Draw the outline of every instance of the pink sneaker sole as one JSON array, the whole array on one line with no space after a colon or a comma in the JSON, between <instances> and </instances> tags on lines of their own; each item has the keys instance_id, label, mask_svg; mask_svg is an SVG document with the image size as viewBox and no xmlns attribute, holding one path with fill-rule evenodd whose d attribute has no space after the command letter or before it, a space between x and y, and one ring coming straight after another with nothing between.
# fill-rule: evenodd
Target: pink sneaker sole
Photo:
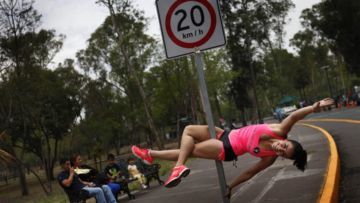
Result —
<instances>
[{"instance_id":1,"label":"pink sneaker sole","mask_svg":"<svg viewBox=\"0 0 360 203\"><path fill-rule=\"evenodd\" d=\"M181 181L182 176L183 177L187 177L190 173L190 169L188 168L182 172L178 177L174 178L168 182L169 183L165 185L165 187L170 188L177 186Z\"/></svg>"}]
</instances>

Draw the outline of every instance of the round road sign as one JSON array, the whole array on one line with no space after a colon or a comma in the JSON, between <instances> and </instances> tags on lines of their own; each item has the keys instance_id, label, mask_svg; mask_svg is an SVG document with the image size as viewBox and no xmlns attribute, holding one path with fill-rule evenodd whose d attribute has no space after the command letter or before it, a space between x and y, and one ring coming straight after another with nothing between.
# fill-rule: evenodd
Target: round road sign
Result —
<instances>
[{"instance_id":1,"label":"round road sign","mask_svg":"<svg viewBox=\"0 0 360 203\"><path fill-rule=\"evenodd\" d=\"M218 0L156 0L156 4L164 47L166 56L168 59L182 56L193 53L197 50L204 51L225 45L226 41L219 8Z\"/></svg>"},{"instance_id":2,"label":"round road sign","mask_svg":"<svg viewBox=\"0 0 360 203\"><path fill-rule=\"evenodd\" d=\"M170 39L176 44L181 47L186 48L192 48L201 46L209 40L213 34L215 30L216 26L216 13L213 7L208 0L177 0L171 6L166 14L165 24L167 33Z\"/></svg>"}]
</instances>

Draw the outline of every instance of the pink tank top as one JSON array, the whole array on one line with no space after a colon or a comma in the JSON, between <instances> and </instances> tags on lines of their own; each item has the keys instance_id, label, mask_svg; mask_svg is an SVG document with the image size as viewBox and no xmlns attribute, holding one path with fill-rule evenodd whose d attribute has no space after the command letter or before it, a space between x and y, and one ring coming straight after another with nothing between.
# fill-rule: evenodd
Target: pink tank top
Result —
<instances>
[{"instance_id":1,"label":"pink tank top","mask_svg":"<svg viewBox=\"0 0 360 203\"><path fill-rule=\"evenodd\" d=\"M277 156L275 152L272 150L266 150L260 149L259 144L261 135L268 135L274 138L284 140L282 139L286 139L283 137L278 135L272 131L271 130L267 124L261 124L257 125L252 125L244 127L239 129L233 130L229 133L229 140L235 154L237 156L241 155L247 152L257 157L272 156Z\"/></svg>"}]
</instances>

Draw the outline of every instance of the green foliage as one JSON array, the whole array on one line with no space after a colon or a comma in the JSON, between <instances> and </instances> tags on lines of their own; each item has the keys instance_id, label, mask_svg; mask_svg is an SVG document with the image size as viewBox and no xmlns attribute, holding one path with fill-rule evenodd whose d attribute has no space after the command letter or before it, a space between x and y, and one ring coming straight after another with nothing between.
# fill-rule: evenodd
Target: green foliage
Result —
<instances>
[{"instance_id":1,"label":"green foliage","mask_svg":"<svg viewBox=\"0 0 360 203\"><path fill-rule=\"evenodd\" d=\"M84 119L77 125L75 133L76 138L76 142L81 145L76 149L79 152L84 151L95 155L101 153L107 152L105 149L121 147L126 140L122 139L124 134L125 128L123 123L125 119L122 113L124 111L125 107L122 102L121 98L114 94L113 89L108 84L97 81L88 81L88 82L82 91L82 103L85 110L84 115Z\"/></svg>"},{"instance_id":2,"label":"green foliage","mask_svg":"<svg viewBox=\"0 0 360 203\"><path fill-rule=\"evenodd\" d=\"M155 120L163 126L176 124L178 118L182 116L191 115L191 104L190 95L197 96L196 79L191 70L191 65L186 57L181 59L171 60L166 60L162 62L157 66L150 69L146 76L146 80L145 89L151 97L150 96L153 106L153 115L155 116Z\"/></svg>"},{"instance_id":3,"label":"green foliage","mask_svg":"<svg viewBox=\"0 0 360 203\"><path fill-rule=\"evenodd\" d=\"M310 9L304 10L303 15L307 26L316 31L323 37L331 41L333 53L340 54L343 56L349 71L358 75L360 74L359 60L360 40L360 29L359 24L360 16L358 15L360 8L359 0L325 0L315 5Z\"/></svg>"},{"instance_id":4,"label":"green foliage","mask_svg":"<svg viewBox=\"0 0 360 203\"><path fill-rule=\"evenodd\" d=\"M114 149L119 153L121 147L146 141L150 148L158 137L162 137L169 132L180 133L184 119L195 124L204 123L204 113L202 109L193 57L185 57L173 60L165 60L158 50L159 45L157 41L145 33L148 22L142 11L135 8L129 0L121 1L98 0L97 2L110 7L110 15L92 34L85 49L78 52L77 57L83 75L75 70L76 63L72 60L66 60L54 70L47 69L55 54L61 49L64 38L53 30L39 30L40 16L32 7L32 1L21 0L17 1L3 0L0 4L0 88L0 130L9 135L10 141L0 140L0 156L6 152L24 152L33 154L24 156L24 160L29 161L41 160L45 165L47 173L51 172L59 150L65 155L75 152L85 153L96 158ZM328 85L332 86L336 95L345 93L346 89L359 83L359 78L346 72L345 66L354 73L358 73L358 30L357 19L358 5L355 1L347 0L347 5L341 3L337 0L326 0L303 12L302 19L303 30L296 34L291 42L297 53L293 54L282 48L285 22L287 21L287 13L293 6L290 0L282 1L275 0L265 1L239 1L231 0L220 2L225 24L228 44L226 48L202 53L209 96L215 119L225 117L228 121L241 113L244 121L248 120L246 114L253 115L255 104L254 90L258 92L259 107L262 112L270 113L284 95L297 96L301 99L313 99L329 95ZM161 162L162 167L160 172L163 176L173 166L166 162ZM157 137L148 118L152 118L162 133Z\"/></svg>"},{"instance_id":5,"label":"green foliage","mask_svg":"<svg viewBox=\"0 0 360 203\"><path fill-rule=\"evenodd\" d=\"M2 111L0 112L1 128L12 138L12 145L9 150L15 153L12 147L21 148L23 152L30 152L35 154L42 161L45 166L48 180L53 177L52 171L57 154L58 143L69 131L76 118L80 113L80 107L76 85L71 86L66 86L66 78L62 78L56 74L57 72L46 69L53 57L60 49L62 45L63 36L56 36L54 30L44 30L36 31L40 21L40 15L32 8L33 1L24 1L1 1L0 6L0 19L3 30L0 34L0 47L1 57L4 63L2 63L1 88L2 97L0 101Z\"/></svg>"},{"instance_id":6,"label":"green foliage","mask_svg":"<svg viewBox=\"0 0 360 203\"><path fill-rule=\"evenodd\" d=\"M63 80L60 79L55 72L43 69L33 69L29 75L23 76L18 78L13 75L9 76L9 81L3 83L2 93L15 92L12 94L3 95L1 103L3 108L8 111L1 115L2 127L10 134L14 144L20 143L27 151L35 154L43 161L48 160L52 157L56 156L57 150L51 149L53 144L51 140L59 141L68 133L75 119L80 113L80 106L79 102L76 98L78 93L73 86L66 88Z\"/></svg>"},{"instance_id":7,"label":"green foliage","mask_svg":"<svg viewBox=\"0 0 360 203\"><path fill-rule=\"evenodd\" d=\"M286 21L286 17L288 10L294 5L289 1L252 1L222 1L221 6L222 12L224 16L224 20L228 35L228 42L227 47L231 65L231 68L235 75L229 87L229 95L236 105L236 107L244 113L245 112L245 108L254 107L249 90L253 89L258 87L253 87L254 81L262 68L259 67L255 60L256 56L259 55L258 50L262 48L266 54L267 49L272 49L272 43L270 39L271 34L275 34L277 38L277 46L281 47L283 34L283 27ZM251 79L251 71L252 67L255 72L254 74L255 79ZM243 123L245 123L245 118L243 115Z\"/></svg>"},{"instance_id":8,"label":"green foliage","mask_svg":"<svg viewBox=\"0 0 360 203\"><path fill-rule=\"evenodd\" d=\"M290 43L295 47L296 47L299 55L299 60L303 68L296 71L295 78L297 82L295 86L300 92L302 98L318 98L322 96L337 96L346 92L350 85L347 81L349 81L349 74L345 71L343 67L350 64L345 64L341 55L344 54L338 49L338 45L336 41L325 34L323 29L330 29L329 25L334 26L336 24L327 24L324 28L324 23L328 20L326 16L333 15L330 13L324 13L323 7L326 1L312 7L312 9L305 9L302 14L302 24L305 29L296 33ZM341 31L331 27L333 34ZM303 87L300 90L299 87ZM332 12L328 10L327 12Z\"/></svg>"},{"instance_id":9,"label":"green foliage","mask_svg":"<svg viewBox=\"0 0 360 203\"><path fill-rule=\"evenodd\" d=\"M117 12L107 18L101 26L92 34L87 48L78 52L77 57L80 63L82 69L88 73L95 73L97 77L95 84L102 90L101 94L92 93L91 87L85 96L86 103L85 107L86 119L99 119L104 116L96 116L91 118L91 114L95 115L102 112L107 116L112 116L110 123L118 123L122 122L121 129L119 124L117 127L111 127L112 134L117 134L115 139L120 139L123 133L127 132L140 139L137 134L147 130L146 124L149 118L144 113L144 102L139 90L143 88L144 74L145 69L150 62L151 56L154 52L155 40L144 33L146 26L146 21L142 13L133 7L130 2L123 2L117 1L112 3L116 4ZM107 114L105 109L112 105L119 110L118 116ZM134 138L130 138L126 142L134 142ZM105 2L99 1L107 6L113 7ZM139 83L133 78L138 78ZM105 120L97 120L101 123ZM99 96L105 94L104 97Z\"/></svg>"},{"instance_id":10,"label":"green foliage","mask_svg":"<svg viewBox=\"0 0 360 203\"><path fill-rule=\"evenodd\" d=\"M13 37L20 36L24 33L31 32L40 25L40 20L41 16L33 7L34 1L28 0L20 0L16 1L12 0L2 0L0 3L0 25L2 25L2 29L0 31L0 37L7 36L11 36Z\"/></svg>"}]
</instances>

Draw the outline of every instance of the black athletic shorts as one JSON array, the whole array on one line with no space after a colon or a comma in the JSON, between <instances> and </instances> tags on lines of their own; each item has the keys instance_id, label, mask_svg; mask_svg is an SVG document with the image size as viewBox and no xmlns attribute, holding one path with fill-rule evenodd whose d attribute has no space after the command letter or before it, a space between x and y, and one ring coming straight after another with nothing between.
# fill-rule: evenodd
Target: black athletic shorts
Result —
<instances>
[{"instance_id":1,"label":"black athletic shorts","mask_svg":"<svg viewBox=\"0 0 360 203\"><path fill-rule=\"evenodd\" d=\"M228 135L229 136L230 131L224 131L221 136L219 140L223 142L225 157L224 161L232 161L237 159L237 157L234 152L230 143L229 139Z\"/></svg>"}]
</instances>

